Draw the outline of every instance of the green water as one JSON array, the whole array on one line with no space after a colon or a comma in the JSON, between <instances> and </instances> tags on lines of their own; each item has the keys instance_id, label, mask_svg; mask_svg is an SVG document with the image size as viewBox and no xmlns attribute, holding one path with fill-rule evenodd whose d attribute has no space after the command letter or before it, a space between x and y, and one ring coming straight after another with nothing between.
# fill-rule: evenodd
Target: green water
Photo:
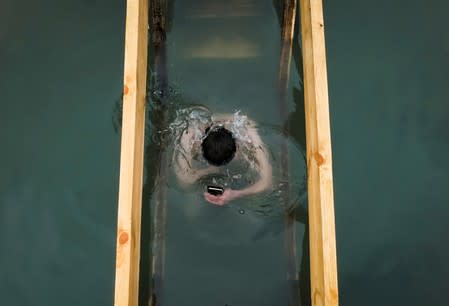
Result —
<instances>
[{"instance_id":1,"label":"green water","mask_svg":"<svg viewBox=\"0 0 449 306\"><path fill-rule=\"evenodd\" d=\"M4 305L109 305L113 304L115 241L120 138L114 131L112 121L114 107L122 87L125 2L121 1L6 1L0 3L0 134L2 141L0 156L0 295ZM334 179L340 298L340 305L447 305L445 294L449 288L448 206L449 192L449 34L448 3L444 0L367 2L344 0L325 3L326 34L334 166ZM286 305L285 266L282 236L276 223L269 223L247 212L240 214L231 207L220 209L200 202L197 195L170 189L165 298L167 305ZM173 24L168 46L169 78L185 99L207 105L216 112L229 112L240 109L261 123L272 126L281 125L275 87L278 67L279 27L271 1L247 1L250 9L222 6L219 11L226 17L204 14L207 1L175 1ZM304 226L298 222L298 260L302 255L301 243ZM293 64L291 84L299 84L299 78ZM292 93L289 97L290 111L296 111ZM237 11L243 16L228 16Z\"/></svg>"}]
</instances>

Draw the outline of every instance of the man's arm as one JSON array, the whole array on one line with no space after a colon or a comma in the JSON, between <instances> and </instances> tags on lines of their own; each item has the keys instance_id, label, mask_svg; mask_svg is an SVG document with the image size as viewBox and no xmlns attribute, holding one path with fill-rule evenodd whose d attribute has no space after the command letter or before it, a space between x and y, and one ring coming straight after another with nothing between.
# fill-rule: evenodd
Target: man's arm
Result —
<instances>
[{"instance_id":1,"label":"man's arm","mask_svg":"<svg viewBox=\"0 0 449 306\"><path fill-rule=\"evenodd\" d=\"M238 197L240 197L252 195L268 190L272 187L272 167L269 161L268 155L268 151L261 139L254 122L252 122L248 128L248 135L252 142L256 150L255 155L256 162L259 168L259 173L260 177L258 181L252 185L245 188L237 191Z\"/></svg>"},{"instance_id":2,"label":"man's arm","mask_svg":"<svg viewBox=\"0 0 449 306\"><path fill-rule=\"evenodd\" d=\"M240 190L226 189L222 195L216 196L210 194L206 192L204 194L205 199L210 202L217 205L223 205L230 201L238 198L253 195L268 190L272 188L272 167L269 161L268 152L257 131L256 124L252 121L248 121L251 123L248 127L248 135L252 142L256 150L255 155L256 162L259 167L259 173L260 177L257 182L246 188Z\"/></svg>"},{"instance_id":3,"label":"man's arm","mask_svg":"<svg viewBox=\"0 0 449 306\"><path fill-rule=\"evenodd\" d=\"M175 158L174 169L178 180L181 185L186 186L192 185L194 183L201 177L206 175L217 171L214 167L210 167L203 169L194 169L192 166L193 155L192 154L192 142L194 133L193 129L189 128L182 133L181 139L181 144L182 150L175 152Z\"/></svg>"}]
</instances>

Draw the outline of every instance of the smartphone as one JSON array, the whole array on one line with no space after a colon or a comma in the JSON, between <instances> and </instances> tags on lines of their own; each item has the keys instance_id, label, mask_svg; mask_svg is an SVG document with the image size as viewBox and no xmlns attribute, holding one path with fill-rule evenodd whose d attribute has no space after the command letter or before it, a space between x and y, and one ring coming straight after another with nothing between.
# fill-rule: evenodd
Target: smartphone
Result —
<instances>
[{"instance_id":1,"label":"smartphone","mask_svg":"<svg viewBox=\"0 0 449 306\"><path fill-rule=\"evenodd\" d=\"M215 196L218 196L223 194L224 190L224 188L218 186L208 185L207 188L207 192Z\"/></svg>"}]
</instances>

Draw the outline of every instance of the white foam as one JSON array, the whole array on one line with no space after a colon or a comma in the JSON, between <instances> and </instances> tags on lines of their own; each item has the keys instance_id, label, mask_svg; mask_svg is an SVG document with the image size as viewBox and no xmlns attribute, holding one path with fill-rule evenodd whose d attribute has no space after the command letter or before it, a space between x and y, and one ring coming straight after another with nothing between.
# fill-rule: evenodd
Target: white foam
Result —
<instances>
[{"instance_id":1,"label":"white foam","mask_svg":"<svg viewBox=\"0 0 449 306\"><path fill-rule=\"evenodd\" d=\"M246 115L241 115L241 111L239 110L233 114L233 119L231 127L232 132L234 137L238 140L244 142L251 143L251 140L248 134L248 132L247 127L249 123L248 119Z\"/></svg>"}]
</instances>

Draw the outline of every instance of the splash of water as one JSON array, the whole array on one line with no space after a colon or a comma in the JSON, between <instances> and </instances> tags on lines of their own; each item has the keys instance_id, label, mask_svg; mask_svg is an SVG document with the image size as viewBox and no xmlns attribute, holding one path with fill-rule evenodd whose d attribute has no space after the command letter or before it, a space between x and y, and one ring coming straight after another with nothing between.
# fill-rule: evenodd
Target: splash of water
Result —
<instances>
[{"instance_id":1,"label":"splash of water","mask_svg":"<svg viewBox=\"0 0 449 306\"><path fill-rule=\"evenodd\" d=\"M247 127L249 125L249 121L246 115L242 115L240 110L237 110L233 115L232 128L231 126L232 132L235 138L242 142L251 143L251 140L248 134Z\"/></svg>"},{"instance_id":2,"label":"splash of water","mask_svg":"<svg viewBox=\"0 0 449 306\"><path fill-rule=\"evenodd\" d=\"M195 190L202 191L207 184L214 184L235 189L240 189L252 185L258 178L257 164L254 159L254 147L248 133L248 129L251 123L247 116L242 114L240 110L235 111L229 121L224 122L216 120L210 110L202 106L177 109L175 117L169 127L171 135L174 154L180 153L184 154L186 150L192 150L195 143L201 143L205 136L205 128L226 124L230 127L234 137L239 143L239 148L246 160L234 161L222 168L220 172L202 177L196 182ZM275 130L265 129L264 141L270 152L270 161L273 166L273 189L269 192L236 201L233 205L244 211L250 211L264 217L273 217L283 215L285 208L283 200L283 185L277 165L281 159L279 149L280 143L285 136ZM299 204L304 205L305 185L305 160L298 145L291 142L288 138L292 169L295 169L290 178L288 191L290 195L291 202L288 207L292 209ZM194 133L188 148L183 148L181 141L183 133L189 127ZM208 167L207 161L200 155L191 167Z\"/></svg>"}]
</instances>

